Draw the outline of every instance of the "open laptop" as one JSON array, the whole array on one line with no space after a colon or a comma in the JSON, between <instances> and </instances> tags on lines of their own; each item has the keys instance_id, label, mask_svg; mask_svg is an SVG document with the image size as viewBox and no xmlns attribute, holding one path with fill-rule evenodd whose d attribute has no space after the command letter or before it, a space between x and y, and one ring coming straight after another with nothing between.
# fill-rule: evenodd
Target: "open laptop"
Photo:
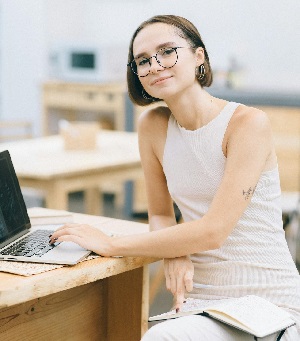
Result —
<instances>
[{"instance_id":1,"label":"open laptop","mask_svg":"<svg viewBox=\"0 0 300 341\"><path fill-rule=\"evenodd\" d=\"M7 150L0 153L0 260L18 261L42 263L62 264L73 265L77 263L89 255L90 251L84 249L72 242L63 242L49 245L49 236L58 226L51 226L47 231L44 226L32 228L25 203L9 152Z\"/></svg>"}]
</instances>

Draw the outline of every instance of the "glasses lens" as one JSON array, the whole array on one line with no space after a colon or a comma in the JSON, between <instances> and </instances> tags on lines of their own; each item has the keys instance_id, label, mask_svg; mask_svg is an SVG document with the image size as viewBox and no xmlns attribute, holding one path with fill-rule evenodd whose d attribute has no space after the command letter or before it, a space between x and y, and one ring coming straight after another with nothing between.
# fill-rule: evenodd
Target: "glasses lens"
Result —
<instances>
[{"instance_id":1,"label":"glasses lens","mask_svg":"<svg viewBox=\"0 0 300 341\"><path fill-rule=\"evenodd\" d=\"M163 48L158 51L156 55L156 58L159 64L164 68L169 68L173 67L176 63L178 58L176 48Z\"/></svg>"},{"instance_id":2,"label":"glasses lens","mask_svg":"<svg viewBox=\"0 0 300 341\"><path fill-rule=\"evenodd\" d=\"M150 61L149 59L144 57L140 57L132 61L131 66L133 72L139 76L143 77L144 76L148 75L148 74L150 70Z\"/></svg>"}]
</instances>

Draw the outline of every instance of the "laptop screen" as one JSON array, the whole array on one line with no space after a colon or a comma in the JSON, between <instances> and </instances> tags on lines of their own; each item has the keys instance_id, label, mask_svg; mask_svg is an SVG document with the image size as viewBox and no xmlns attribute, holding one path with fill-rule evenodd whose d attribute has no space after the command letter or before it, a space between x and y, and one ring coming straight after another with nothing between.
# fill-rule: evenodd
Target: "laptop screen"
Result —
<instances>
[{"instance_id":1,"label":"laptop screen","mask_svg":"<svg viewBox=\"0 0 300 341\"><path fill-rule=\"evenodd\" d=\"M27 230L30 226L30 221L28 216L26 207L20 187L8 150L0 153L0 243L1 243L22 231Z\"/></svg>"}]
</instances>

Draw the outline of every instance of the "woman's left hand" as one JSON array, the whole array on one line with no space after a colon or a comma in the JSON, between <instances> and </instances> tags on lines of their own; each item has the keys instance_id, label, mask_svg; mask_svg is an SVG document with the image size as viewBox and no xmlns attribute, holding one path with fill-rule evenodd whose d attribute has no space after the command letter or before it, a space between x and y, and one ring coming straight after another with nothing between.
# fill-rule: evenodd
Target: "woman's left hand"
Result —
<instances>
[{"instance_id":1,"label":"woman's left hand","mask_svg":"<svg viewBox=\"0 0 300 341\"><path fill-rule=\"evenodd\" d=\"M164 259L164 269L166 281L166 286L169 291L173 294L173 309L180 310L181 307L185 299L185 293L193 290L193 286L194 266L188 255L171 259Z\"/></svg>"},{"instance_id":2,"label":"woman's left hand","mask_svg":"<svg viewBox=\"0 0 300 341\"><path fill-rule=\"evenodd\" d=\"M66 224L55 231L49 238L49 244L52 244L56 242L70 241L75 243L86 249L93 251L98 254L104 256L110 256L109 252L111 245L111 240L112 238L102 232L98 229L89 225L85 224Z\"/></svg>"}]
</instances>

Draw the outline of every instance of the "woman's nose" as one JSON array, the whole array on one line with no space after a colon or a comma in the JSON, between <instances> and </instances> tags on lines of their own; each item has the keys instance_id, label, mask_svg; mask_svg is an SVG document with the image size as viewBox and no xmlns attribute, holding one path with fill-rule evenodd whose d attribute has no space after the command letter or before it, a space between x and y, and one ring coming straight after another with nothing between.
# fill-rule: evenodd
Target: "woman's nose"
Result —
<instances>
[{"instance_id":1,"label":"woman's nose","mask_svg":"<svg viewBox=\"0 0 300 341\"><path fill-rule=\"evenodd\" d=\"M160 65L156 56L152 56L149 60L150 67L149 70L150 73L156 73L158 71L163 70L163 67Z\"/></svg>"}]
</instances>

